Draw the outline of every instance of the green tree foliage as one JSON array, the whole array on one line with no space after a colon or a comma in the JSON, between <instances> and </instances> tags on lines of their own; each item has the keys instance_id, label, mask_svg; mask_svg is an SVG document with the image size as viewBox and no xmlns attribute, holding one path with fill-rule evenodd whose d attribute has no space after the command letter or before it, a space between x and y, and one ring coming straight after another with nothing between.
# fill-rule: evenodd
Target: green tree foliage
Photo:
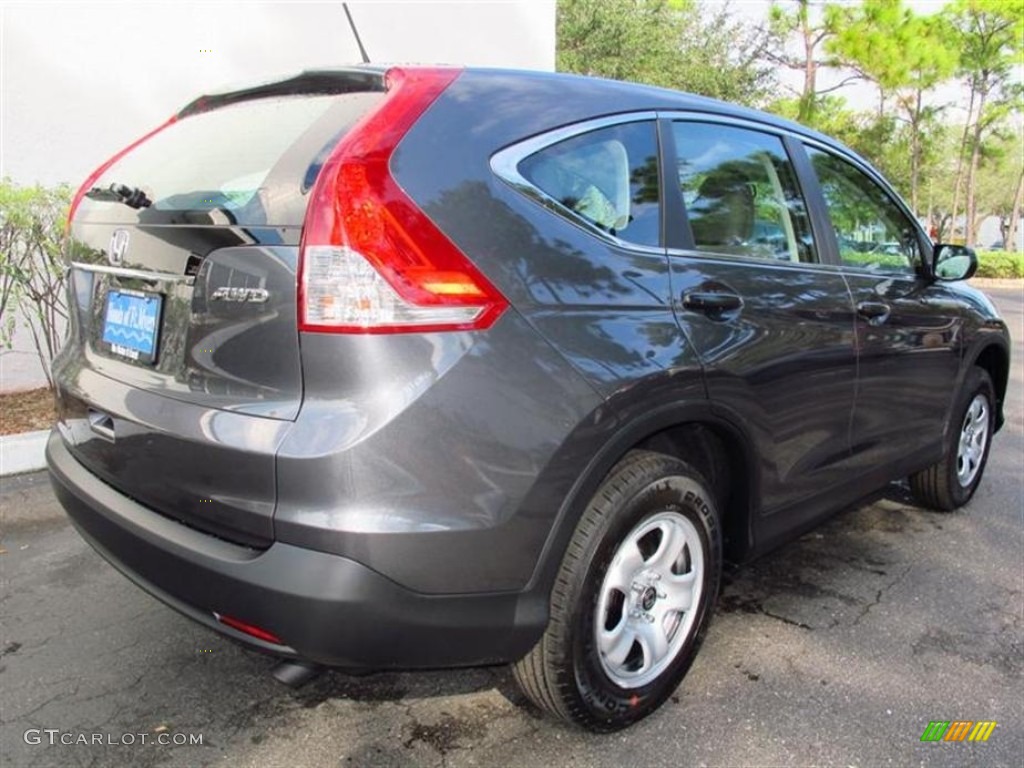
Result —
<instances>
[{"instance_id":1,"label":"green tree foliage","mask_svg":"<svg viewBox=\"0 0 1024 768\"><path fill-rule=\"evenodd\" d=\"M788 109L794 119L808 125L815 125L817 113L831 94L857 79L860 75L848 76L833 86L818 88L818 75L821 70L836 66L838 62L828 51L837 31L836 26L841 7L832 3L815 4L810 0L773 0L768 19L768 38L765 55L772 63L802 73L802 86L795 103L795 111Z\"/></svg>"},{"instance_id":2,"label":"green tree foliage","mask_svg":"<svg viewBox=\"0 0 1024 768\"><path fill-rule=\"evenodd\" d=\"M930 18L915 18L910 24L913 42L907 47L904 57L905 75L896 87L895 103L901 119L905 121L909 132L910 156L910 187L911 203L916 212L920 210L920 190L922 169L933 158L932 151L936 144L936 133L941 127L940 119L945 107L927 103L926 94L949 77L958 63L958 52L948 44L950 27L942 16Z\"/></svg>"},{"instance_id":3,"label":"green tree foliage","mask_svg":"<svg viewBox=\"0 0 1024 768\"><path fill-rule=\"evenodd\" d=\"M706 6L695 0L559 0L557 11L557 68L561 71L592 75L662 86L742 103L758 103L773 85L772 68L762 55L766 35L734 19L725 6Z\"/></svg>"},{"instance_id":4,"label":"green tree foliage","mask_svg":"<svg viewBox=\"0 0 1024 768\"><path fill-rule=\"evenodd\" d=\"M672 29L674 9L668 2L635 2L631 0L564 0L557 5L557 46L556 62L557 70L671 87L676 55L676 36Z\"/></svg>"},{"instance_id":5,"label":"green tree foliage","mask_svg":"<svg viewBox=\"0 0 1024 768\"><path fill-rule=\"evenodd\" d=\"M829 42L829 48L838 61L850 67L875 84L879 92L879 119L885 116L887 98L892 98L895 115L909 125L907 136L909 194L913 209L920 210L919 197L920 176L927 148L932 142L929 134L936 129L941 107L928 104L924 96L937 85L951 77L958 63L957 49L949 44L953 36L951 26L943 15L918 16L901 0L863 0L861 4L834 9L831 21L837 32Z\"/></svg>"},{"instance_id":6,"label":"green tree foliage","mask_svg":"<svg viewBox=\"0 0 1024 768\"><path fill-rule=\"evenodd\" d=\"M1016 242L1016 226L1021 214L1022 197L1024 193L1024 154L1022 150L1022 135L1018 132L1005 131L997 134L984 144L976 181L976 208L979 218L989 214L998 217L1000 225L1000 238L1005 244ZM974 222L975 228L979 222Z\"/></svg>"},{"instance_id":7,"label":"green tree foliage","mask_svg":"<svg viewBox=\"0 0 1024 768\"><path fill-rule=\"evenodd\" d=\"M960 52L959 74L969 89L970 102L959 151L959 166L955 186L954 219L958 213L961 182L964 178L966 241L969 246L975 243L978 216L976 192L978 172L984 150L983 141L1014 110L1020 111L1021 85L1013 79L1014 67L1021 65L1024 48L1024 15L1020 0L956 0L947 10Z\"/></svg>"},{"instance_id":8,"label":"green tree foliage","mask_svg":"<svg viewBox=\"0 0 1024 768\"><path fill-rule=\"evenodd\" d=\"M795 99L779 99L768 108L836 137L875 163L910 201L913 208L942 236L974 243L979 222L990 214L1002 219L1007 249L1016 246L1014 236L1024 198L1024 183L1012 169L1011 157L1024 156L1024 144L1018 128L1007 152L998 151L1000 133L1022 120L1022 93L1024 5L1021 0L957 0L915 12L905 0L861 0L857 2L816 2L812 0L775 0L767 22L772 33L767 58L803 74L803 86ZM854 77L872 82L878 90L878 107L870 113L852 110L838 93ZM965 85L966 119L942 100L954 77ZM828 71L827 87L820 87L821 72ZM992 173L1003 174L999 182L992 181Z\"/></svg>"},{"instance_id":9,"label":"green tree foliage","mask_svg":"<svg viewBox=\"0 0 1024 768\"><path fill-rule=\"evenodd\" d=\"M883 114L888 92L903 85L907 78L906 50L919 43L914 37L914 15L901 0L864 0L860 4L848 6L830 6L828 15L830 25L836 31L826 45L837 64L849 67L876 85L879 91L879 115Z\"/></svg>"}]
</instances>

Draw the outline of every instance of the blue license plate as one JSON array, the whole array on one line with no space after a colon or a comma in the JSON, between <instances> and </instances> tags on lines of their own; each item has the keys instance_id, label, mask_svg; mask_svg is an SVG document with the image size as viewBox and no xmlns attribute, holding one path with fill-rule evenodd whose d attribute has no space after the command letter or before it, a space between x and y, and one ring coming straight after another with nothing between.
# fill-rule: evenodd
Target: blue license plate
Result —
<instances>
[{"instance_id":1,"label":"blue license plate","mask_svg":"<svg viewBox=\"0 0 1024 768\"><path fill-rule=\"evenodd\" d=\"M136 291L110 290L107 295L102 341L111 353L143 363L152 363L156 360L162 301L162 295Z\"/></svg>"}]
</instances>

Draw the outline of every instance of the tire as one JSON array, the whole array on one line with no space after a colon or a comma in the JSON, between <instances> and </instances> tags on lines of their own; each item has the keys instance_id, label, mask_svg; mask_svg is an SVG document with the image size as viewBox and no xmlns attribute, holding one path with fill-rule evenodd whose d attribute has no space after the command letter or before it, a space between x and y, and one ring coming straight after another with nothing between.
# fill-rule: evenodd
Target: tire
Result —
<instances>
[{"instance_id":1,"label":"tire","mask_svg":"<svg viewBox=\"0 0 1024 768\"><path fill-rule=\"evenodd\" d=\"M995 425L995 402L994 389L990 376L981 368L973 367L968 373L946 429L947 444L943 458L939 462L909 477L911 491L918 502L927 507L941 511L952 511L966 504L973 496L981 480L988 456ZM973 451L964 451L963 440L968 440Z\"/></svg>"},{"instance_id":2,"label":"tire","mask_svg":"<svg viewBox=\"0 0 1024 768\"><path fill-rule=\"evenodd\" d=\"M703 639L718 592L721 570L721 529L710 484L689 464L658 452L633 451L612 469L582 515L564 557L551 594L549 624L544 635L528 655L513 666L514 677L525 694L535 705L565 720L599 732L617 731L649 715L673 693L689 668ZM602 633L603 654L598 639L598 626Z\"/></svg>"}]
</instances>

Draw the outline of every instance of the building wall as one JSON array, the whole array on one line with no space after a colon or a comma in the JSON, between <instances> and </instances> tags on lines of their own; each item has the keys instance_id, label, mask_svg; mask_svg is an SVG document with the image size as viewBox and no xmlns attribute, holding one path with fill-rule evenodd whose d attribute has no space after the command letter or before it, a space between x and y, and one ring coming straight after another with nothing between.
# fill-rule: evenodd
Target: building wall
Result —
<instances>
[{"instance_id":1,"label":"building wall","mask_svg":"<svg viewBox=\"0 0 1024 768\"><path fill-rule=\"evenodd\" d=\"M360 57L340 2L322 3L205 3L11 3L0 6L3 26L2 117L3 142L0 172L22 183L77 183L110 154L163 120L197 95L243 83L257 82L306 69L356 63ZM553 70L555 53L554 0L525 2L352 2L348 4L372 61L385 62L470 64Z\"/></svg>"}]
</instances>

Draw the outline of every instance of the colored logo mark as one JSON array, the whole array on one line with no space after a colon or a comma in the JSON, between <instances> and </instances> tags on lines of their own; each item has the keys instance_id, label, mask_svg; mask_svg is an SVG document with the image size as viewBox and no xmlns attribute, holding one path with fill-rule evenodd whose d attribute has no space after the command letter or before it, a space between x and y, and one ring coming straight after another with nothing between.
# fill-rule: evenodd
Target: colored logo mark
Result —
<instances>
[{"instance_id":1,"label":"colored logo mark","mask_svg":"<svg viewBox=\"0 0 1024 768\"><path fill-rule=\"evenodd\" d=\"M954 742L971 741L984 742L988 740L997 724L997 721L930 721L919 740L923 742L936 742L941 741Z\"/></svg>"}]
</instances>

